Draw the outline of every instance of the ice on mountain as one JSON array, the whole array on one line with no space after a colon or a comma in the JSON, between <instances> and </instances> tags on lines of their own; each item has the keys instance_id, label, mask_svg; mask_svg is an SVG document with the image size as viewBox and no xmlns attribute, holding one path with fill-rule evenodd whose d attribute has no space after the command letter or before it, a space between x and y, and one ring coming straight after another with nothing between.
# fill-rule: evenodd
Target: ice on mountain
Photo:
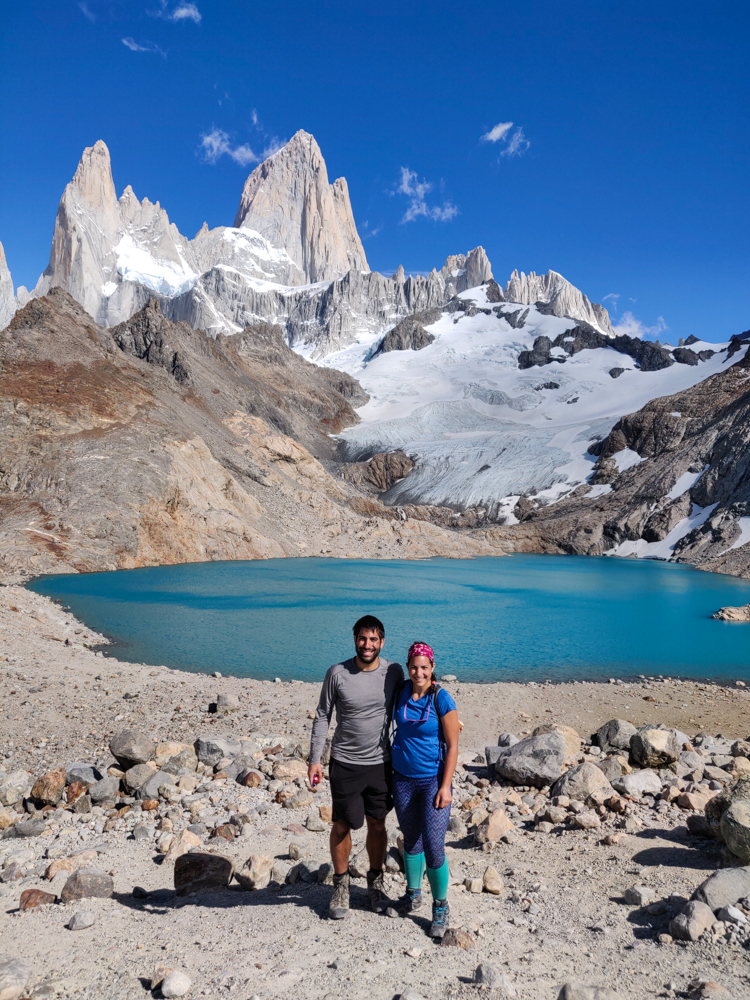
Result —
<instances>
[{"instance_id":1,"label":"ice on mountain","mask_svg":"<svg viewBox=\"0 0 750 1000\"><path fill-rule=\"evenodd\" d=\"M673 556L676 545L683 538L706 521L719 504L715 503L703 508L695 504L691 504L691 514L679 522L664 539L654 542L648 542L642 538L635 540L625 540L604 554L610 556L631 557L667 560Z\"/></svg>"},{"instance_id":2,"label":"ice on mountain","mask_svg":"<svg viewBox=\"0 0 750 1000\"><path fill-rule=\"evenodd\" d=\"M640 463L644 460L638 453L629 448L625 448L615 453L612 457L616 464L619 473L622 473Z\"/></svg>"},{"instance_id":3,"label":"ice on mountain","mask_svg":"<svg viewBox=\"0 0 750 1000\"><path fill-rule=\"evenodd\" d=\"M687 472L681 475L673 487L667 494L668 499L677 499L694 486L701 477L707 470L710 466L706 465L702 470L696 473Z\"/></svg>"}]
</instances>

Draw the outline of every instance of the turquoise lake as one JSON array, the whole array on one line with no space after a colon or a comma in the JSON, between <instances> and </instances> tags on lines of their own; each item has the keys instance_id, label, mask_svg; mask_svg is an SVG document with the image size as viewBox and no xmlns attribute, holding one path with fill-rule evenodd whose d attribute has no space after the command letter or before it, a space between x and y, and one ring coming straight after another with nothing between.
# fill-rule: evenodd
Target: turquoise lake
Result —
<instances>
[{"instance_id":1,"label":"turquoise lake","mask_svg":"<svg viewBox=\"0 0 750 1000\"><path fill-rule=\"evenodd\" d=\"M45 577L30 584L32 591L57 599L90 627L114 639L113 654L122 660L160 664L179 669L264 678L320 680L329 665L352 654L351 628L357 617L370 612L385 622L385 656L402 661L412 640L426 641L436 650L438 674L451 673L470 681L589 679L646 675L750 680L750 626L711 621L710 615L721 606L750 604L750 582L660 562L566 556L516 556L467 560L385 561L310 559L202 563L104 573Z\"/></svg>"}]
</instances>

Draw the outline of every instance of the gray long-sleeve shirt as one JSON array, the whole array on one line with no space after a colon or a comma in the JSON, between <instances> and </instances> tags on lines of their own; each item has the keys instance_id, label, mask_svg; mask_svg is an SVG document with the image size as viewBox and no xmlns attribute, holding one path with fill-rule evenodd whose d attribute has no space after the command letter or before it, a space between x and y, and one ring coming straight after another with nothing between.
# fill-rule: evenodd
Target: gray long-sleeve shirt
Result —
<instances>
[{"instance_id":1,"label":"gray long-sleeve shirt","mask_svg":"<svg viewBox=\"0 0 750 1000\"><path fill-rule=\"evenodd\" d=\"M343 764L369 765L390 759L389 725L395 693L405 677L401 664L380 657L378 669L368 671L360 670L353 658L330 667L325 676L312 728L309 763L320 763L333 711L336 710L336 726L331 747L331 756Z\"/></svg>"}]
</instances>

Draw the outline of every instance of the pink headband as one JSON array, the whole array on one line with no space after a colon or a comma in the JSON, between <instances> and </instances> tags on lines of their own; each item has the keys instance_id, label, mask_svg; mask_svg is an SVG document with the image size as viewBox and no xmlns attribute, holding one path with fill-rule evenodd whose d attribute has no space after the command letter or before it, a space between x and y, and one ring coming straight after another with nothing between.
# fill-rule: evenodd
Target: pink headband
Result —
<instances>
[{"instance_id":1,"label":"pink headband","mask_svg":"<svg viewBox=\"0 0 750 1000\"><path fill-rule=\"evenodd\" d=\"M415 642L409 649L407 656L407 663L409 663L414 656L426 656L434 666L434 651L429 645L419 642Z\"/></svg>"}]
</instances>

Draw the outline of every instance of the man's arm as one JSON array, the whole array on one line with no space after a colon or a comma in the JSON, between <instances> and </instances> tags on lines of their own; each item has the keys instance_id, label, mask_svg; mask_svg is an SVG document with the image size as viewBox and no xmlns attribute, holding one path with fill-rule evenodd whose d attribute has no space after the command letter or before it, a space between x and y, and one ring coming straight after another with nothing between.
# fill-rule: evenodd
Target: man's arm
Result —
<instances>
[{"instance_id":1,"label":"man's arm","mask_svg":"<svg viewBox=\"0 0 750 1000\"><path fill-rule=\"evenodd\" d=\"M309 783L313 785L313 780L316 775L319 782L322 778L322 772L321 759L329 729L335 703L336 691L331 667L325 676L312 726L308 773Z\"/></svg>"}]
</instances>

